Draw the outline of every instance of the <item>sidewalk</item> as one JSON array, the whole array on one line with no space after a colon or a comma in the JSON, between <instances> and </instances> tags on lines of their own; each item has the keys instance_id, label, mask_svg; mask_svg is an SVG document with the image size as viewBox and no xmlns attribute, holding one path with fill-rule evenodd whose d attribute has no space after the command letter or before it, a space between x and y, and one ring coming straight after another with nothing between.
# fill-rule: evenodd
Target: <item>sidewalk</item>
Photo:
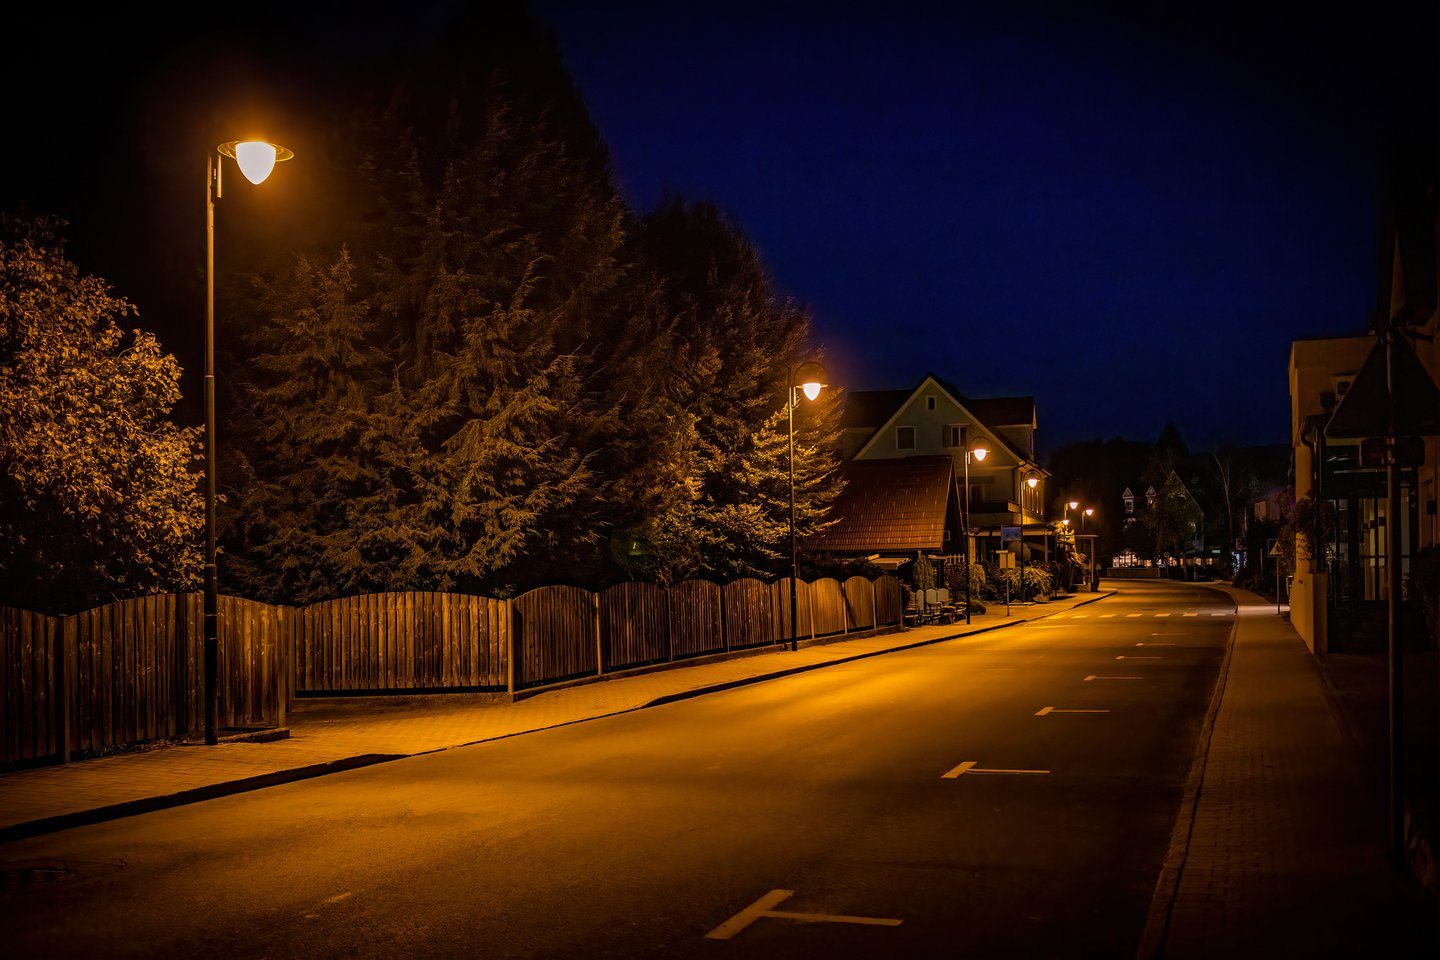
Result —
<instances>
[{"instance_id":1,"label":"sidewalk","mask_svg":"<svg viewBox=\"0 0 1440 960\"><path fill-rule=\"evenodd\" d=\"M1013 625L1059 613L1113 594L1104 590L1028 605L995 605L966 623L925 626L877 636L806 645L794 652L771 648L745 656L609 678L548 690L511 702L484 695L407 696L297 700L288 718L289 737L265 742L224 742L211 746L174 746L0 774L0 843L22 838L339 771L636 710L729 687Z\"/></svg>"},{"instance_id":2,"label":"sidewalk","mask_svg":"<svg viewBox=\"0 0 1440 960\"><path fill-rule=\"evenodd\" d=\"M1248 592L1220 585L1237 603L1237 629L1206 724L1140 950L1140 958L1291 957L1440 957L1436 892L1424 889L1413 874L1390 863L1384 781L1374 776L1369 757L1374 745L1357 736L1320 665L1275 606Z\"/></svg>"},{"instance_id":3,"label":"sidewalk","mask_svg":"<svg viewBox=\"0 0 1440 960\"><path fill-rule=\"evenodd\" d=\"M1322 667L1271 602L1221 584L1204 584L1229 593L1237 605L1236 629L1201 737L1140 948L1140 958L1440 956L1436 893L1388 862L1384 778L1375 774L1374 711L1377 701L1374 663L1331 659ZM1010 626L1070 610L1114 594L1108 589L1030 606L996 607L966 623L926 627L633 675L549 690L512 703L482 696L404 697L300 701L291 715L289 739L164 748L0 775L0 842L346 769L616 714L792 673Z\"/></svg>"}]
</instances>

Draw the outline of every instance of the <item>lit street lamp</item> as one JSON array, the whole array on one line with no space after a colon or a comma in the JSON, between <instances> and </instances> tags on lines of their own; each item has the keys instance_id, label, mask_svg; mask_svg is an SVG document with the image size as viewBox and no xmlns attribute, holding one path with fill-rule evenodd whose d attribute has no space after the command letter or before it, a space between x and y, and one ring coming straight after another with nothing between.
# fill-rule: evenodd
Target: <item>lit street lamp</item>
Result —
<instances>
[{"instance_id":1,"label":"lit street lamp","mask_svg":"<svg viewBox=\"0 0 1440 960\"><path fill-rule=\"evenodd\" d=\"M1081 523L1081 531L1084 535L1086 528L1086 520L1094 514L1094 507L1084 507Z\"/></svg>"},{"instance_id":2,"label":"lit street lamp","mask_svg":"<svg viewBox=\"0 0 1440 960\"><path fill-rule=\"evenodd\" d=\"M825 372L818 362L806 361L791 368L787 383L787 402L789 457L789 530L791 561L790 591L791 627L790 650L798 650L798 558L795 523L795 492L794 411L799 401L797 390L809 401L815 400L824 386ZM800 378L803 371L807 375L805 380Z\"/></svg>"},{"instance_id":3,"label":"lit street lamp","mask_svg":"<svg viewBox=\"0 0 1440 960\"><path fill-rule=\"evenodd\" d=\"M966 448L964 479L965 490L963 523L965 528L965 581L966 623L971 624L971 585L972 539L970 517L970 500L969 467L972 456L976 462L983 462L990 451L983 439L977 439Z\"/></svg>"},{"instance_id":4,"label":"lit street lamp","mask_svg":"<svg viewBox=\"0 0 1440 960\"><path fill-rule=\"evenodd\" d=\"M1020 603L1025 601L1025 589L1024 580L1026 543L1025 542L1025 511L1022 503L1020 521L1021 535L1019 557L1020 580L1019 589ZM1025 482L1032 492L1032 502L1034 498L1033 493L1036 489L1040 479L1038 473L1031 473L1025 478Z\"/></svg>"},{"instance_id":5,"label":"lit street lamp","mask_svg":"<svg viewBox=\"0 0 1440 960\"><path fill-rule=\"evenodd\" d=\"M277 163L294 157L290 149L266 141L252 140L223 142L216 149L218 155L207 155L206 200L207 265L204 394L206 478L205 488L206 534L204 562L204 602L203 635L205 715L205 743L213 745L218 742L218 585L216 554L216 505L217 475L214 357L214 202L222 196L222 157L227 156L235 160L245 178L257 186L267 178Z\"/></svg>"}]
</instances>

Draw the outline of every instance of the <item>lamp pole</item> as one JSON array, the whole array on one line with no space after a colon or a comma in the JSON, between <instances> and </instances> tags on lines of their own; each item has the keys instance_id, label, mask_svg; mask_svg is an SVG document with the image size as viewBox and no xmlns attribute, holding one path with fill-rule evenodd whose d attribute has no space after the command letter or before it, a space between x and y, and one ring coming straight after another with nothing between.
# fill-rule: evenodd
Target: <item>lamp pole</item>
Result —
<instances>
[{"instance_id":1,"label":"lamp pole","mask_svg":"<svg viewBox=\"0 0 1440 960\"><path fill-rule=\"evenodd\" d=\"M214 359L214 202L222 197L222 157L229 156L236 161L246 179L257 186L267 178L276 163L293 157L293 150L265 141L230 141L219 145L214 154L207 154L206 197L206 310L204 388L205 446L205 537L203 599L203 642L205 710L204 733L206 745L218 743L218 575L216 536L217 470Z\"/></svg>"},{"instance_id":2,"label":"lamp pole","mask_svg":"<svg viewBox=\"0 0 1440 960\"><path fill-rule=\"evenodd\" d=\"M971 581L972 545L970 515L970 503L969 466L972 454L977 462L983 462L989 451L982 438L977 440L967 446L965 454L964 481L965 489L963 518L965 546L965 583L966 621L967 625L971 623Z\"/></svg>"},{"instance_id":3,"label":"lamp pole","mask_svg":"<svg viewBox=\"0 0 1440 960\"><path fill-rule=\"evenodd\" d=\"M1025 511L1022 503L1021 514L1021 530L1020 553L1020 602L1024 602L1025 598L1024 576L1025 564ZM1039 476L1033 473L1026 478L1025 482L1032 492L1032 500L1039 481Z\"/></svg>"},{"instance_id":4,"label":"lamp pole","mask_svg":"<svg viewBox=\"0 0 1440 960\"><path fill-rule=\"evenodd\" d=\"M794 411L799 401L797 387L807 399L814 401L823 387L824 370L815 361L807 361L791 367L787 381L787 401L789 464L789 529L790 551L790 651L798 651L798 555L796 533L794 427ZM809 368L812 378L800 383L800 372Z\"/></svg>"}]
</instances>

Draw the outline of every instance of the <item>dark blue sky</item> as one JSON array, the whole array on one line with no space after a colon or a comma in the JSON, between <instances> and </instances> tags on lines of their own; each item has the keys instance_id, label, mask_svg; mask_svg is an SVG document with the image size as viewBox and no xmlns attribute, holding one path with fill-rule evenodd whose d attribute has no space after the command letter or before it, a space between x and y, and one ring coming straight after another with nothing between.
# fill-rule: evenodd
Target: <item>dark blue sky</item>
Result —
<instances>
[{"instance_id":1,"label":"dark blue sky","mask_svg":"<svg viewBox=\"0 0 1440 960\"><path fill-rule=\"evenodd\" d=\"M714 201L745 227L783 289L810 306L834 381L855 389L905 387L930 368L972 395L1035 394L1043 449L1098 435L1153 439L1172 418L1192 446L1288 441L1287 358L1293 338L1361 332L1375 296L1378 161L1388 136L1435 130L1435 17L1422 4L1317 13L1322 4L1224 6L1205 4L1187 18L1148 19L1119 5L956 2L948 5L628 4L623 11L553 0L536 6L554 27L632 203L646 209L667 192Z\"/></svg>"},{"instance_id":2,"label":"dark blue sky","mask_svg":"<svg viewBox=\"0 0 1440 960\"><path fill-rule=\"evenodd\" d=\"M645 211L667 193L716 202L752 237L781 289L809 306L835 384L854 389L909 387L930 369L973 396L1036 395L1042 452L1089 437L1152 439L1173 419L1192 446L1288 441L1287 355L1293 338L1362 332L1375 293L1378 165L1389 140L1436 136L1437 5L1432 2L1239 4L1070 4L1014 1L872 5L743 0L724 4L535 0L534 10L555 29L572 73L610 150L617 179L633 205ZM110 279L187 365L187 393L198 390L198 325L164 301L162 287L195 286L203 264L203 137L175 117L234 122L216 91L246 86L245 61L282 88L286 72L322 79L332 58L363 56L436 28L457 0L380 3L264 4L260 27L218 7L197 18L150 20L127 11L84 18L36 9L7 25L8 146L0 170L0 207L23 202L71 219L71 253L84 270ZM303 176L265 191L278 217ZM112 167L108 146L130 154Z\"/></svg>"}]
</instances>

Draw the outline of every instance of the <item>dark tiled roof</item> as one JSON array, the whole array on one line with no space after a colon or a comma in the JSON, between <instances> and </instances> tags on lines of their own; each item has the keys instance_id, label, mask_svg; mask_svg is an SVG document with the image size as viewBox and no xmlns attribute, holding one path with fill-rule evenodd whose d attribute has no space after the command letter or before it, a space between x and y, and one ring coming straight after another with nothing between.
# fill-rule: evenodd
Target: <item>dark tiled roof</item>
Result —
<instances>
[{"instance_id":1,"label":"dark tiled roof","mask_svg":"<svg viewBox=\"0 0 1440 960\"><path fill-rule=\"evenodd\" d=\"M874 429L881 427L913 394L914 390L889 390L885 391L848 392L842 418L842 428L864 427Z\"/></svg>"},{"instance_id":2,"label":"dark tiled roof","mask_svg":"<svg viewBox=\"0 0 1440 960\"><path fill-rule=\"evenodd\" d=\"M979 399L964 401L967 409L979 419L981 423L991 427L1015 426L1019 425L1028 426L1033 423L1035 402L1032 396Z\"/></svg>"},{"instance_id":3,"label":"dark tiled roof","mask_svg":"<svg viewBox=\"0 0 1440 960\"><path fill-rule=\"evenodd\" d=\"M947 511L954 488L953 459L944 456L846 462L841 465L846 485L835 510L840 521L824 533L806 540L807 549L843 553L887 553L943 549Z\"/></svg>"}]
</instances>

